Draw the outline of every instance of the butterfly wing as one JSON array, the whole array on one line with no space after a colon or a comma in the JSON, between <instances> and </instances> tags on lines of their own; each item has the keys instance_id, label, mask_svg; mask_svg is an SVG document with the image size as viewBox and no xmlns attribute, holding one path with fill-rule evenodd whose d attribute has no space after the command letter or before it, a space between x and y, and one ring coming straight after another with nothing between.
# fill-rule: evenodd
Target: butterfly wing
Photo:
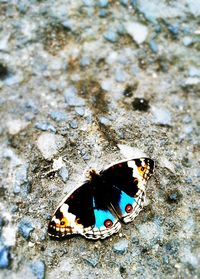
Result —
<instances>
[{"instance_id":1,"label":"butterfly wing","mask_svg":"<svg viewBox=\"0 0 200 279\"><path fill-rule=\"evenodd\" d=\"M148 180L153 173L154 167L154 161L148 158L140 158L138 159L134 159L122 162L109 167L105 170L101 172L102 178L106 181L108 185L112 185L110 191L113 192L110 196L110 202L112 207L115 211L120 219L124 222L127 223L133 220L138 214L144 206L145 196L146 184Z\"/></svg>"},{"instance_id":2,"label":"butterfly wing","mask_svg":"<svg viewBox=\"0 0 200 279\"><path fill-rule=\"evenodd\" d=\"M60 239L69 236L73 234L80 234L90 239L103 239L118 231L120 229L121 225L118 220L118 219L108 208L105 204L97 204L95 197L95 189L98 188L100 182L99 179L95 179L90 182L87 182L81 186L76 190L67 196L64 201L60 205L55 212L49 224L48 229L48 234L53 237Z\"/></svg>"}]
</instances>

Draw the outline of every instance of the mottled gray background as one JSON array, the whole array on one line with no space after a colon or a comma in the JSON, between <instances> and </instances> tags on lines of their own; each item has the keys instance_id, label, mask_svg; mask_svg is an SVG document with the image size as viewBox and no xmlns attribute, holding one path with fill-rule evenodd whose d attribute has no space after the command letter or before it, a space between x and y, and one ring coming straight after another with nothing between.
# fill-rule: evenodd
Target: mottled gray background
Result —
<instances>
[{"instance_id":1,"label":"mottled gray background","mask_svg":"<svg viewBox=\"0 0 200 279\"><path fill-rule=\"evenodd\" d=\"M0 0L0 200L0 278L35 278L39 279L50 278L200 278L199 196L200 192L199 145L200 103L199 99L200 83L200 0L165 1L153 0L60 0L56 1L18 0ZM91 167L99 168L123 158L117 144L125 144L145 153L156 161L157 166L154 177L149 181L147 190L148 204L132 223L123 226L119 233L104 241L93 242L80 237L75 237L61 242L50 240L47 234L47 224L52 213L65 194L80 184L84 172Z\"/></svg>"}]
</instances>

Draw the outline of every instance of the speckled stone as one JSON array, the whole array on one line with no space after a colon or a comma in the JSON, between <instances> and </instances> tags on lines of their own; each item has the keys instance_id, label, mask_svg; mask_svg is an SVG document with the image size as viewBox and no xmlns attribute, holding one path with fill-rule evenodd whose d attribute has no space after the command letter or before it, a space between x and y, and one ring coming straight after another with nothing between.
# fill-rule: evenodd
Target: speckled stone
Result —
<instances>
[{"instance_id":1,"label":"speckled stone","mask_svg":"<svg viewBox=\"0 0 200 279\"><path fill-rule=\"evenodd\" d=\"M31 221L31 220L24 218L20 221L18 229L20 234L27 240L30 238L30 235L33 230L34 230L34 227Z\"/></svg>"},{"instance_id":2,"label":"speckled stone","mask_svg":"<svg viewBox=\"0 0 200 279\"><path fill-rule=\"evenodd\" d=\"M113 245L113 248L114 252L118 253L119 254L124 254L126 251L128 247L129 242L125 239L123 239L119 241Z\"/></svg>"}]
</instances>

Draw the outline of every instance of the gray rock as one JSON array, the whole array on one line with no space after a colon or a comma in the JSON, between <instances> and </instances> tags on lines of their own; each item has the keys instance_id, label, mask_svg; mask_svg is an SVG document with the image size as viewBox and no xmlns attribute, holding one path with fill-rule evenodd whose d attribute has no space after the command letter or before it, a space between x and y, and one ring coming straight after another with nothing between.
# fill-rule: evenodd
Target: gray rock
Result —
<instances>
[{"instance_id":1,"label":"gray rock","mask_svg":"<svg viewBox=\"0 0 200 279\"><path fill-rule=\"evenodd\" d=\"M133 39L137 44L141 44L146 40L148 33L148 28L144 25L138 22L126 22L124 25L127 32Z\"/></svg>"},{"instance_id":2,"label":"gray rock","mask_svg":"<svg viewBox=\"0 0 200 279\"><path fill-rule=\"evenodd\" d=\"M35 128L36 128L42 131L50 131L54 133L56 133L56 128L51 124L44 122L39 122L35 124Z\"/></svg>"},{"instance_id":3,"label":"gray rock","mask_svg":"<svg viewBox=\"0 0 200 279\"><path fill-rule=\"evenodd\" d=\"M122 69L118 68L117 68L115 72L115 80L118 82L125 82L126 78L126 74L125 73Z\"/></svg>"},{"instance_id":4,"label":"gray rock","mask_svg":"<svg viewBox=\"0 0 200 279\"><path fill-rule=\"evenodd\" d=\"M30 236L31 233L34 229L34 225L33 225L31 220L26 218L22 218L20 222L18 228L19 233L27 240L31 237Z\"/></svg>"},{"instance_id":5,"label":"gray rock","mask_svg":"<svg viewBox=\"0 0 200 279\"><path fill-rule=\"evenodd\" d=\"M129 244L128 240L124 239L123 239L119 241L113 245L113 248L114 252L115 252L119 254L124 254L128 248L128 242Z\"/></svg>"},{"instance_id":6,"label":"gray rock","mask_svg":"<svg viewBox=\"0 0 200 279\"><path fill-rule=\"evenodd\" d=\"M59 174L61 177L64 183L65 182L67 181L69 177L69 171L68 170L65 166L63 167L59 170Z\"/></svg>"},{"instance_id":7,"label":"gray rock","mask_svg":"<svg viewBox=\"0 0 200 279\"><path fill-rule=\"evenodd\" d=\"M9 248L4 246L1 243L0 246L0 269L4 269L9 267L10 263L10 253Z\"/></svg>"},{"instance_id":8,"label":"gray rock","mask_svg":"<svg viewBox=\"0 0 200 279\"><path fill-rule=\"evenodd\" d=\"M149 43L151 49L153 53L156 53L154 54L158 53L158 46L155 40L156 39L151 39Z\"/></svg>"},{"instance_id":9,"label":"gray rock","mask_svg":"<svg viewBox=\"0 0 200 279\"><path fill-rule=\"evenodd\" d=\"M186 45L186 47L191 45L193 42L193 41L192 37L186 36L183 38L183 43L185 47Z\"/></svg>"},{"instance_id":10,"label":"gray rock","mask_svg":"<svg viewBox=\"0 0 200 279\"><path fill-rule=\"evenodd\" d=\"M104 38L108 41L114 43L118 41L118 36L116 32L111 30L109 30L104 34Z\"/></svg>"},{"instance_id":11,"label":"gray rock","mask_svg":"<svg viewBox=\"0 0 200 279\"><path fill-rule=\"evenodd\" d=\"M29 180L28 179L28 172L29 164L25 164L16 168L15 175L15 179L13 187L13 192L16 194L22 193L25 197L28 193L30 193L31 188L31 184Z\"/></svg>"},{"instance_id":12,"label":"gray rock","mask_svg":"<svg viewBox=\"0 0 200 279\"><path fill-rule=\"evenodd\" d=\"M200 68L192 67L189 69L189 71L188 75L191 77L200 77Z\"/></svg>"},{"instance_id":13,"label":"gray rock","mask_svg":"<svg viewBox=\"0 0 200 279\"><path fill-rule=\"evenodd\" d=\"M30 265L30 267L32 271L32 272L37 279L44 279L45 277L45 269L46 271L45 263L41 260L36 260L38 261L33 261Z\"/></svg>"},{"instance_id":14,"label":"gray rock","mask_svg":"<svg viewBox=\"0 0 200 279\"><path fill-rule=\"evenodd\" d=\"M69 124L71 128L76 129L78 128L78 125L76 120L74 120L76 119L72 120Z\"/></svg>"},{"instance_id":15,"label":"gray rock","mask_svg":"<svg viewBox=\"0 0 200 279\"><path fill-rule=\"evenodd\" d=\"M85 112L85 111L84 107L75 107L75 110L78 115L83 116L84 116Z\"/></svg>"},{"instance_id":16,"label":"gray rock","mask_svg":"<svg viewBox=\"0 0 200 279\"><path fill-rule=\"evenodd\" d=\"M64 121L68 120L68 117L66 113L58 111L54 111L50 113L51 118L56 121L61 122L59 121Z\"/></svg>"},{"instance_id":17,"label":"gray rock","mask_svg":"<svg viewBox=\"0 0 200 279\"><path fill-rule=\"evenodd\" d=\"M161 226L155 222L146 222L148 223L139 224L137 227L142 238L148 242L149 244L153 244L153 242L159 240L163 238L163 231L162 226Z\"/></svg>"},{"instance_id":18,"label":"gray rock","mask_svg":"<svg viewBox=\"0 0 200 279\"><path fill-rule=\"evenodd\" d=\"M41 134L38 138L36 143L38 148L42 154L45 159L49 159L48 160L53 158L53 156L57 154L61 148L63 148L65 144L65 140L64 139L61 135L57 135L50 133L46 132L46 133Z\"/></svg>"},{"instance_id":19,"label":"gray rock","mask_svg":"<svg viewBox=\"0 0 200 279\"><path fill-rule=\"evenodd\" d=\"M108 6L109 2L108 0L98 0L98 5L100 8L104 8Z\"/></svg>"},{"instance_id":20,"label":"gray rock","mask_svg":"<svg viewBox=\"0 0 200 279\"><path fill-rule=\"evenodd\" d=\"M152 117L153 123L161 125L171 125L171 113L166 109L161 107L157 108L159 107L152 107L153 119Z\"/></svg>"},{"instance_id":21,"label":"gray rock","mask_svg":"<svg viewBox=\"0 0 200 279\"><path fill-rule=\"evenodd\" d=\"M106 125L110 125L111 123L111 121L107 118L103 116L99 117L99 120L101 124Z\"/></svg>"},{"instance_id":22,"label":"gray rock","mask_svg":"<svg viewBox=\"0 0 200 279\"><path fill-rule=\"evenodd\" d=\"M77 89L75 87L71 86L65 90L64 93L65 102L70 106L83 106L85 105L85 101L81 98L77 96Z\"/></svg>"}]
</instances>

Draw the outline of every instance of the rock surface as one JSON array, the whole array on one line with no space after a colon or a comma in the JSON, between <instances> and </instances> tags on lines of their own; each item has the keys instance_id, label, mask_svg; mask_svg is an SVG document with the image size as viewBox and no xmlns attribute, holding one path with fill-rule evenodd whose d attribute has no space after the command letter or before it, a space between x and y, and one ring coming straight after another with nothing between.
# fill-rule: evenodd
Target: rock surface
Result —
<instances>
[{"instance_id":1,"label":"rock surface","mask_svg":"<svg viewBox=\"0 0 200 279\"><path fill-rule=\"evenodd\" d=\"M65 278L109 278L113 279L132 278L200 278L199 200L200 196L199 148L200 136L199 122L200 116L200 100L199 27L200 5L199 0L167 1L153 0L106 0L10 1L2 0L0 4L0 208L0 278L22 279ZM133 156L148 156L155 160L156 170L146 189L147 197L146 206L132 223L122 225L120 232L103 241L89 241L81 237L72 237L61 242L52 240L47 236L47 227L51 215L65 195L77 187L84 181L83 175L90 167L99 170L112 163Z\"/></svg>"}]
</instances>

